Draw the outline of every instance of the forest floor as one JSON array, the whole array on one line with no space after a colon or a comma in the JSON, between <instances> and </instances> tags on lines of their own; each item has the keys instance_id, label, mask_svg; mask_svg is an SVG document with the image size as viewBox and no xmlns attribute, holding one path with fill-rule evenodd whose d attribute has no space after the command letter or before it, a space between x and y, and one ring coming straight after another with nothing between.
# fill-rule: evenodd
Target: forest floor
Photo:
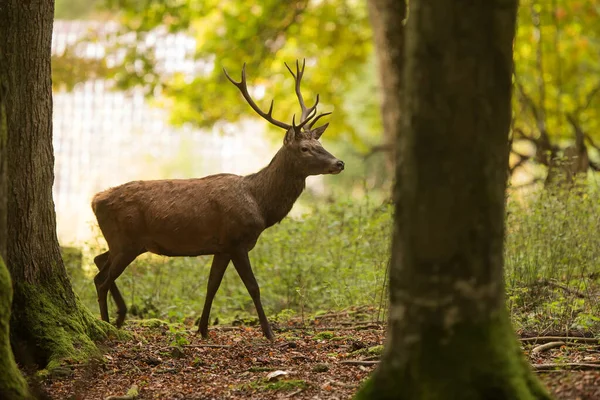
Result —
<instances>
[{"instance_id":1,"label":"forest floor","mask_svg":"<svg viewBox=\"0 0 600 400\"><path fill-rule=\"evenodd\" d=\"M363 381L373 370L381 353L385 336L384 325L365 320L364 309L329 314L314 318L305 324L295 319L275 325L276 340L272 343L263 338L259 327L216 326L210 327L209 340L203 340L190 325L171 325L158 320L130 321L125 328L131 335L131 339L105 342L103 357L86 364L67 364L55 371L41 385L52 399L126 400L141 399L349 399ZM525 338L523 333L522 342L524 351L534 368L556 399L600 399L600 343L593 339Z\"/></svg>"}]
</instances>

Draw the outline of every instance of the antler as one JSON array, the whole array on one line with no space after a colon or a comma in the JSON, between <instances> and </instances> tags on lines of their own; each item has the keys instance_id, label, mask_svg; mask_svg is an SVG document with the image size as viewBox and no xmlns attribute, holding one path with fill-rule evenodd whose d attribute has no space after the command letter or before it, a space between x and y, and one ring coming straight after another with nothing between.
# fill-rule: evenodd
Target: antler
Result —
<instances>
[{"instance_id":1,"label":"antler","mask_svg":"<svg viewBox=\"0 0 600 400\"><path fill-rule=\"evenodd\" d=\"M283 122L277 120L272 117L273 106L274 104L274 100L271 101L271 104L268 112L266 113L261 110L253 100L250 95L247 88L247 84L245 72L245 68L246 64L244 62L241 74L241 81L237 82L230 77L225 68L223 68L224 73L231 83L233 83L240 91L247 102L252 108L253 110L266 120L272 124L284 129L289 130L292 126Z\"/></svg>"},{"instance_id":2,"label":"antler","mask_svg":"<svg viewBox=\"0 0 600 400\"><path fill-rule=\"evenodd\" d=\"M284 63L286 67L291 74L294 78L295 82L295 91L300 105L302 110L301 119L301 126L303 126L306 122L310 120L315 116L318 103L319 103L319 94L316 95L316 100L313 106L309 108L306 107L300 88L301 82L303 75L305 67L305 59L303 59L303 63L301 69L298 60L296 60L296 75L287 64L288 63ZM309 130L310 130L316 121L322 117L331 114L330 112L321 114L314 119L307 126Z\"/></svg>"},{"instance_id":3,"label":"antler","mask_svg":"<svg viewBox=\"0 0 600 400\"><path fill-rule=\"evenodd\" d=\"M263 118L272 124L287 130L292 128L298 133L306 125L310 130L317 120L324 116L331 114L331 112L321 114L315 117L317 110L317 106L319 102L319 95L317 94L315 103L311 108L306 107L300 88L305 66L305 60L304 58L301 70L297 59L296 61L296 75L290 68L287 63L283 63L295 79L295 91L299 101L302 111L299 124L295 125L295 113L291 125L284 123L273 118L272 114L274 103L273 99L267 113L261 110L251 97L248 91L245 70L246 65L244 62L241 74L241 81L237 82L231 78L225 68L222 68L228 80L238 88L247 102L252 108L257 113Z\"/></svg>"}]
</instances>

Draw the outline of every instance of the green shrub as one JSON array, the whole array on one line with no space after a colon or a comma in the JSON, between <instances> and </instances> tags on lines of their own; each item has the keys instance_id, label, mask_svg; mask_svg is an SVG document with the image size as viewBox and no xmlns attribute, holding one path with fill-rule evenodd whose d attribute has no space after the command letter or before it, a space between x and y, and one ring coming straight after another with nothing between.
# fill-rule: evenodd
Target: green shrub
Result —
<instances>
[{"instance_id":1,"label":"green shrub","mask_svg":"<svg viewBox=\"0 0 600 400\"><path fill-rule=\"evenodd\" d=\"M379 305L385 296L386 270L389 257L392 210L390 205L373 204L367 199L314 205L310 212L298 218L286 218L279 224L265 231L250 256L267 313L284 321L290 317L362 305ZM545 191L529 195L524 199L513 196L508 199L506 222L505 271L508 304L516 328L541 331L580 329L598 332L600 311L597 298L600 257L600 190L590 189L576 194ZM168 258L146 254L138 258L119 279L118 283L130 308L132 317L166 319L172 321L192 321L200 315L203 304L211 257L185 258ZM211 316L224 322L256 318L253 302L231 265L214 300ZM70 262L68 268L76 292L92 310L98 310L93 279L96 269L92 260L103 248L99 240L83 249L83 270Z\"/></svg>"}]
</instances>

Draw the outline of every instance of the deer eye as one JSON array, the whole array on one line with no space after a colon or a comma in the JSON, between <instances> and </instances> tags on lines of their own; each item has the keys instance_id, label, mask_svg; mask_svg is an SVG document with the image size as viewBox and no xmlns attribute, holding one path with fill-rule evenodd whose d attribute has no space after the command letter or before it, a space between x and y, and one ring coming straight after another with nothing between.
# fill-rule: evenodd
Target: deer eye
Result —
<instances>
[{"instance_id":1,"label":"deer eye","mask_svg":"<svg viewBox=\"0 0 600 400\"><path fill-rule=\"evenodd\" d=\"M306 147L302 147L301 150L303 152L307 152L308 150L308 148Z\"/></svg>"}]
</instances>

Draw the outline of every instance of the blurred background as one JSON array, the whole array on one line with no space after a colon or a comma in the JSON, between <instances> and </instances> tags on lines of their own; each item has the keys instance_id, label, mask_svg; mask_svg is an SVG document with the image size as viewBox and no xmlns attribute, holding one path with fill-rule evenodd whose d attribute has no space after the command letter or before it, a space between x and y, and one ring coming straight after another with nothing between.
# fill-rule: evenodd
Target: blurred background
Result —
<instances>
[{"instance_id":1,"label":"blurred background","mask_svg":"<svg viewBox=\"0 0 600 400\"><path fill-rule=\"evenodd\" d=\"M302 92L309 103L320 93L320 112L334 112L327 120L331 124L322 139L325 147L347 164L341 175L308 178L308 187L288 219L265 233L252 255L268 312L283 314L362 305L383 307L391 223L390 192L395 164L390 151L394 138L387 137L381 126L379 79L367 4L364 0L79 0L57 0L52 48L53 60L55 177L54 194L61 245L72 246L77 264L69 269L76 289L87 304L96 309L91 258L104 247L89 204L94 193L131 180L198 177L218 172L251 173L267 165L282 141L283 132L258 118L223 74L223 66L237 79L244 63L253 96L263 109L275 98L274 116L287 122L298 109L292 78L283 64L307 59ZM524 326L547 317L550 325L596 325L597 296L571 298L567 291L545 284L547 301L531 300L539 282L565 281L580 293L595 293L598 261L598 200L596 171L600 170L600 125L600 0L521 0L514 48L515 66L507 225L507 281L515 322ZM172 259L143 256L121 277L129 303L151 315L184 318L199 312L208 270L199 268L209 259ZM235 275L229 274L213 309L225 315L252 310L252 303Z\"/></svg>"}]
</instances>

